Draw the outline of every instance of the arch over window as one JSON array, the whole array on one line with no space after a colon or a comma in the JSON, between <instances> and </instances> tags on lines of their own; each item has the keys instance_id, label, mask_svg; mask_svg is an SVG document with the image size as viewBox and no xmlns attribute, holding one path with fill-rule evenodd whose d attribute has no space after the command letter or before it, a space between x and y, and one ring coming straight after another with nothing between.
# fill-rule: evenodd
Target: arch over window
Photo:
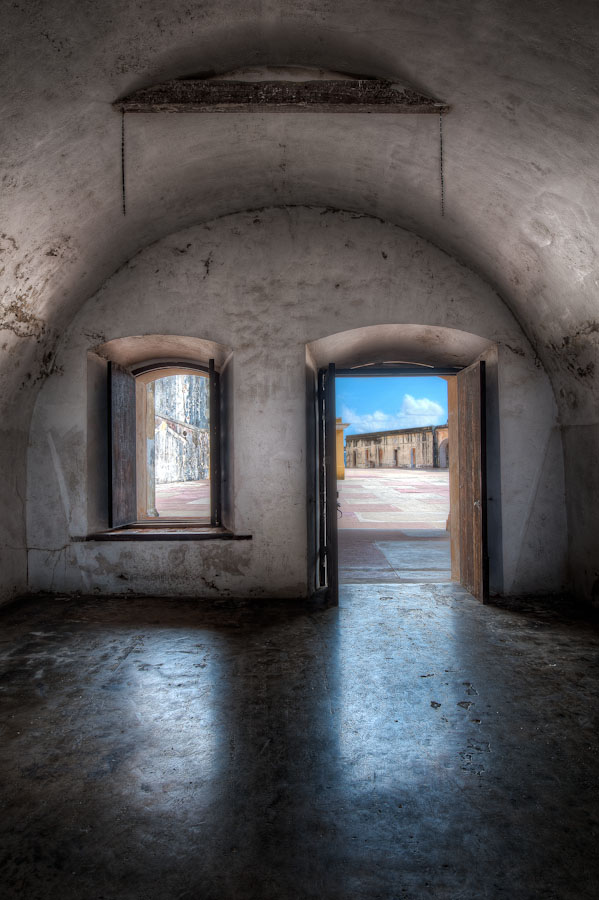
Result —
<instances>
[{"instance_id":1,"label":"arch over window","mask_svg":"<svg viewBox=\"0 0 599 900\"><path fill-rule=\"evenodd\" d=\"M167 361L137 367L129 370L111 361L108 370L110 452L109 457L109 516L111 528L137 523L183 523L220 525L220 404L219 375L211 358L208 367L198 364L181 365Z\"/></svg>"},{"instance_id":2,"label":"arch over window","mask_svg":"<svg viewBox=\"0 0 599 900\"><path fill-rule=\"evenodd\" d=\"M232 355L230 349L211 341L193 337L170 335L140 335L114 339L95 348L88 355L88 480L92 529L115 528L131 525L160 528L167 526L222 525L221 506L222 483L228 477L221 467L221 444L232 427L228 410ZM103 419L108 425L107 459L102 463L102 454L93 436L99 434L95 419ZM221 375L225 389L224 433L221 430ZM106 473L103 501L99 474L104 465ZM227 505L226 524L231 525L230 509Z\"/></svg>"}]
</instances>

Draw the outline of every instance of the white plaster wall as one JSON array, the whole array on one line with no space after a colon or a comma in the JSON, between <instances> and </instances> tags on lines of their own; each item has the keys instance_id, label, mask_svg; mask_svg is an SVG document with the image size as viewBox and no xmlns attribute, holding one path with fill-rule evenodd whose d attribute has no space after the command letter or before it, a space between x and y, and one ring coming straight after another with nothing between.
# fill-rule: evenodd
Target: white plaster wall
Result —
<instances>
[{"instance_id":1,"label":"white plaster wall","mask_svg":"<svg viewBox=\"0 0 599 900\"><path fill-rule=\"evenodd\" d=\"M378 216L425 236L464 261L496 287L523 326L554 383L564 433L569 518L571 581L581 598L599 597L597 486L599 323L597 315L597 248L599 244L599 170L596 150L599 95L596 89L598 26L595 0L549 4L545 0L429 1L297 0L171 0L166 18L162 0L104 0L99 4L68 0L4 4L0 42L3 124L0 135L3 168L0 255L0 501L0 602L26 589L25 459L31 412L41 383L53 369L56 343L83 302L124 261L153 240L198 222L258 205L303 204L349 208ZM119 170L120 119L111 102L137 88L193 72L221 72L247 65L313 66L391 78L448 101L453 109L444 121L445 216L439 216L438 125L435 117L331 115L128 117L126 143L129 208L122 216Z\"/></svg>"},{"instance_id":2,"label":"white plaster wall","mask_svg":"<svg viewBox=\"0 0 599 900\"><path fill-rule=\"evenodd\" d=\"M412 234L369 217L329 210L293 207L242 213L176 233L143 250L121 269L83 307L64 336L57 358L57 371L41 388L32 420L28 475L28 526L30 589L166 594L302 596L306 594L306 509L305 344L344 330L386 323L435 325L473 333L498 344L501 427L501 495L499 499L503 523L502 584L505 593L560 589L564 575L565 530L562 456L552 392L547 377L511 313L490 286L446 254ZM236 531L252 533L252 542L199 542L97 543L71 540L87 535L87 352L106 340L145 333L186 334L231 346L234 355L233 418L235 453L233 464L233 524Z\"/></svg>"}]
</instances>

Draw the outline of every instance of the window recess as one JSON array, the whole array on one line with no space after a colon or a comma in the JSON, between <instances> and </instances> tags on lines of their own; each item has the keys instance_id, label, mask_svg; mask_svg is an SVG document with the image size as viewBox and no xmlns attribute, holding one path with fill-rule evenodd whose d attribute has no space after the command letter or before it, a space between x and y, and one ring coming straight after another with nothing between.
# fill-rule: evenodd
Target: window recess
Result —
<instances>
[{"instance_id":1,"label":"window recess","mask_svg":"<svg viewBox=\"0 0 599 900\"><path fill-rule=\"evenodd\" d=\"M133 525L148 528L203 526L221 527L220 378L211 359L208 366L165 363L139 367L130 371L113 362L108 365L109 465L109 527L115 529Z\"/></svg>"}]
</instances>

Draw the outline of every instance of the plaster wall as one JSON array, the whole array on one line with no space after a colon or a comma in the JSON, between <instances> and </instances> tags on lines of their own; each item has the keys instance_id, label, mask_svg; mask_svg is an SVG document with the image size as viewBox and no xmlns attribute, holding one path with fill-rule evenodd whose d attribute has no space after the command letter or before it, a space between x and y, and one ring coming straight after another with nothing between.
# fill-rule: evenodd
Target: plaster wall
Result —
<instances>
[{"instance_id":1,"label":"plaster wall","mask_svg":"<svg viewBox=\"0 0 599 900\"><path fill-rule=\"evenodd\" d=\"M497 437L499 465L494 515L501 518L504 536L500 562L495 566L495 588L508 592L558 590L563 584L565 556L565 512L562 455L554 401L548 378L511 313L496 293L470 270L419 237L370 217L330 210L293 207L241 213L178 232L146 248L124 265L77 313L58 348L56 370L42 386L33 415L28 462L28 570L31 590L293 597L307 594L306 427L306 345L347 330L387 324L433 326L474 334L497 346L499 432ZM90 531L88 500L88 443L99 435L88 433L88 352L108 340L147 333L189 335L231 347L228 414L235 447L229 464L232 489L228 519L234 530L252 534L252 541L99 543L80 540ZM438 340L418 347L420 355L439 352Z\"/></svg>"},{"instance_id":2,"label":"plaster wall","mask_svg":"<svg viewBox=\"0 0 599 900\"><path fill-rule=\"evenodd\" d=\"M70 0L46 0L42 3L7 3L0 36L2 184L0 250L0 500L0 601L26 588L25 511L25 462L31 412L41 383L54 369L57 344L82 303L130 256L165 234L239 210L267 205L304 204L347 208L377 216L424 236L484 276L514 312L553 382L565 448L571 582L584 599L598 594L597 479L599 328L597 313L597 251L599 231L596 64L599 21L595 0L579 0L574 4L510 0L429 0L426 5L408 0L329 0L325 5L306 0L171 0L167 17L160 0L107 0L100 4ZM127 120L127 216L121 213L120 119L111 102L137 88L195 72L223 73L246 65L316 67L386 77L447 101L453 109L444 121L445 215L439 215L438 126L435 117L391 116L269 116L184 117L132 116ZM546 452L551 472L560 442L555 439Z\"/></svg>"}]
</instances>

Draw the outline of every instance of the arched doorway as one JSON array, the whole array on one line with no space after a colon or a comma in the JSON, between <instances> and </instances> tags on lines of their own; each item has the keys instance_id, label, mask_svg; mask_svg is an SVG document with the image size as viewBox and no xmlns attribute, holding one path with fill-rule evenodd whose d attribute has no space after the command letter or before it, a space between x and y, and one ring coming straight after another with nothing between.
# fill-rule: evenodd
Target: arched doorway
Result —
<instances>
[{"instance_id":1,"label":"arched doorway","mask_svg":"<svg viewBox=\"0 0 599 900\"><path fill-rule=\"evenodd\" d=\"M449 468L449 444L448 437L441 442L439 446L438 455L438 464L440 468Z\"/></svg>"},{"instance_id":2,"label":"arched doorway","mask_svg":"<svg viewBox=\"0 0 599 900\"><path fill-rule=\"evenodd\" d=\"M451 571L441 580L458 580L481 601L488 595L488 569L486 507L486 389L484 385L485 355L493 358L494 348L492 343L475 335L447 329L424 326L371 326L310 344L310 352L317 362L329 358L329 364L321 367L323 410L334 403L334 376L352 377L366 372L399 377L416 372L428 375L439 375L459 385L451 393L449 435L442 450L443 468L449 471L451 512L442 525L450 532ZM340 571L336 569L337 545L338 488L331 482L324 492L325 506L321 506L321 517L330 524L320 531L326 544L318 552L334 597ZM419 445L409 449L408 468L419 471L427 465ZM455 465L449 470L448 446L450 439L456 450L453 457ZM420 527L420 533L411 539L432 539L438 537ZM326 425L317 428L324 436L325 445L321 458L326 471ZM439 455L435 446L430 465L439 468ZM417 581L418 573L412 573L406 580ZM330 363L330 357L334 352L337 358L335 365ZM375 465L381 466L381 455L378 451ZM431 332L435 334L434 351L431 347ZM491 465L498 461L491 453ZM362 343L355 341L359 334L363 339ZM426 440L423 433L417 441ZM401 570L397 580L403 580Z\"/></svg>"}]
</instances>

